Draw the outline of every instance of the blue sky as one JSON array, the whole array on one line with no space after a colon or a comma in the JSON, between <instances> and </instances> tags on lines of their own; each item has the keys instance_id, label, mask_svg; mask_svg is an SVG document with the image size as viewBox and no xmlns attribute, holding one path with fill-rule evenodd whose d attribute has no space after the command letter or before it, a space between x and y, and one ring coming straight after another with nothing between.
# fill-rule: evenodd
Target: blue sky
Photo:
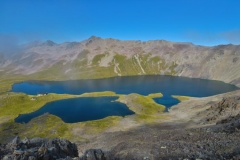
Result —
<instances>
[{"instance_id":1,"label":"blue sky","mask_svg":"<svg viewBox=\"0 0 240 160\"><path fill-rule=\"evenodd\" d=\"M211 46L213 45L233 43L234 44L240 44L240 0L33 0L0 0L0 42L5 39L19 43L23 43L35 40L45 40L49 39L59 43L67 41L81 41L93 35L105 38L114 38L122 40L140 40L144 41L149 40L161 39L180 42L191 42L195 44Z\"/></svg>"}]
</instances>

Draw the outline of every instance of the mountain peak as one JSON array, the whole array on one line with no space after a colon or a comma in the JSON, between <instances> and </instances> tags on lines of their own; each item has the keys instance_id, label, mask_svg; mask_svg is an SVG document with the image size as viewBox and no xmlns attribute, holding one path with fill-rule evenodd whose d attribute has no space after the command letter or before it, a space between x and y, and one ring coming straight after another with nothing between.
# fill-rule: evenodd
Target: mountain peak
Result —
<instances>
[{"instance_id":1,"label":"mountain peak","mask_svg":"<svg viewBox=\"0 0 240 160\"><path fill-rule=\"evenodd\" d=\"M44 42L41 44L44 46L52 46L56 45L56 43L50 40L48 40Z\"/></svg>"},{"instance_id":2,"label":"mountain peak","mask_svg":"<svg viewBox=\"0 0 240 160\"><path fill-rule=\"evenodd\" d=\"M86 40L91 41L103 39L101 37L93 36L90 37Z\"/></svg>"}]
</instances>

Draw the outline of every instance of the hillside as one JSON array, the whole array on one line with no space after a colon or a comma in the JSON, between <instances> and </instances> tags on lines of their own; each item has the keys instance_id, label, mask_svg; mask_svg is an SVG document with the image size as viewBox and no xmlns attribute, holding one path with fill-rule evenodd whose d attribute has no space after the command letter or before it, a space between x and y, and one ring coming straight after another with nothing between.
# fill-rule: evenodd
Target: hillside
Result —
<instances>
[{"instance_id":1,"label":"hillside","mask_svg":"<svg viewBox=\"0 0 240 160\"><path fill-rule=\"evenodd\" d=\"M102 78L115 76L138 75L154 74L182 76L218 80L234 84L240 87L240 45L221 45L212 47L198 46L188 43L182 43L170 42L163 40L156 40L143 42L141 41L122 41L110 38L104 39L92 36L88 39L81 42L66 42L61 44L57 44L51 41L41 42L34 42L20 46L18 53L11 55L0 54L0 78L13 77L21 75L25 79L65 80L66 79L79 79Z\"/></svg>"}]
</instances>

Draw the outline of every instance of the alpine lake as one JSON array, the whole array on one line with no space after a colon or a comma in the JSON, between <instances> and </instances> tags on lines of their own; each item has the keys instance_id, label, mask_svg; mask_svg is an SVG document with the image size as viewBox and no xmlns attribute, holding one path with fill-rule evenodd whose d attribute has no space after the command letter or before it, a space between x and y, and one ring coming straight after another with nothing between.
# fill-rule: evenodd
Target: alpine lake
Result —
<instances>
[{"instance_id":1,"label":"alpine lake","mask_svg":"<svg viewBox=\"0 0 240 160\"><path fill-rule=\"evenodd\" d=\"M170 107L179 103L178 99L172 97L172 95L177 95L195 97L205 97L237 90L239 88L231 84L229 84L219 81L191 78L156 75L148 75L146 76L139 76L117 77L103 79L56 81L27 81L13 85L11 92L22 92L29 95L36 95L39 93L45 93L68 94L79 95L85 93L97 92L112 91L118 94L123 94L125 95L135 93L142 95L147 95L153 93L161 93L164 95L159 98L152 98L157 103L166 106L165 112ZM101 119L110 116L125 116L135 114L125 104L114 101L118 99L117 95L110 97L106 96L104 97L83 97L60 100L48 103L39 109L31 113L20 115L14 120L19 123L27 123L32 119L41 115L48 113L55 115L61 118L64 122L69 123L81 122L85 121Z\"/></svg>"}]
</instances>

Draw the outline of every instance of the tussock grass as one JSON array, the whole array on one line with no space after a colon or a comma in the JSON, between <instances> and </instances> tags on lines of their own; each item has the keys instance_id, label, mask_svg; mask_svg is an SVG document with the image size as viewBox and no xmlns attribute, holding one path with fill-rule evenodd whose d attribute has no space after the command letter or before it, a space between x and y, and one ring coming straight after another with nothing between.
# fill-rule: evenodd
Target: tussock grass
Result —
<instances>
[{"instance_id":1,"label":"tussock grass","mask_svg":"<svg viewBox=\"0 0 240 160\"><path fill-rule=\"evenodd\" d=\"M188 100L191 98L188 96L184 96L172 95L172 97L178 99L179 101L183 101Z\"/></svg>"},{"instance_id":2,"label":"tussock grass","mask_svg":"<svg viewBox=\"0 0 240 160\"><path fill-rule=\"evenodd\" d=\"M21 75L16 76L12 75L13 76L1 76L0 79L0 94L7 92L7 91L11 90L12 86L14 83L18 83L24 81L26 79L25 76L21 76Z\"/></svg>"},{"instance_id":3,"label":"tussock grass","mask_svg":"<svg viewBox=\"0 0 240 160\"><path fill-rule=\"evenodd\" d=\"M102 92L96 92L84 93L79 96L82 97L95 97L110 96L117 96L119 95L114 92L110 91L104 91Z\"/></svg>"},{"instance_id":4,"label":"tussock grass","mask_svg":"<svg viewBox=\"0 0 240 160\"><path fill-rule=\"evenodd\" d=\"M157 120L161 119L165 119L167 118L161 115L165 109L165 106L158 104L150 97L152 96L145 96L137 94L130 94L128 95L122 96L121 95L117 101L124 103L128 106L130 110L134 111L137 116L135 116L135 120L142 123L147 123L154 122ZM153 94L154 96L152 97L157 96L154 94ZM159 96L160 95L159 93L157 94Z\"/></svg>"},{"instance_id":5,"label":"tussock grass","mask_svg":"<svg viewBox=\"0 0 240 160\"><path fill-rule=\"evenodd\" d=\"M153 98L161 98L163 96L162 93L151 93L153 94L149 94L148 97Z\"/></svg>"},{"instance_id":6,"label":"tussock grass","mask_svg":"<svg viewBox=\"0 0 240 160\"><path fill-rule=\"evenodd\" d=\"M135 119L137 122L142 123L156 123L158 121L169 119L167 116L163 116L159 115L158 116L148 115L137 115Z\"/></svg>"},{"instance_id":7,"label":"tussock grass","mask_svg":"<svg viewBox=\"0 0 240 160\"><path fill-rule=\"evenodd\" d=\"M105 131L107 129L112 126L114 126L124 117L118 116L111 116L98 120L89 121L85 122L82 122L74 124L75 127L79 127L83 128L83 132L86 134L94 134Z\"/></svg>"},{"instance_id":8,"label":"tussock grass","mask_svg":"<svg viewBox=\"0 0 240 160\"><path fill-rule=\"evenodd\" d=\"M49 94L45 96L36 97L36 100L31 100L31 97L33 96L29 96L25 94L21 93L6 93L1 96L0 104L1 102L0 113L0 117L3 116L8 116L14 119L15 118L20 114L24 114L32 112L40 108L47 103L50 102L62 99L73 98L77 97L76 95L60 94Z\"/></svg>"}]
</instances>

